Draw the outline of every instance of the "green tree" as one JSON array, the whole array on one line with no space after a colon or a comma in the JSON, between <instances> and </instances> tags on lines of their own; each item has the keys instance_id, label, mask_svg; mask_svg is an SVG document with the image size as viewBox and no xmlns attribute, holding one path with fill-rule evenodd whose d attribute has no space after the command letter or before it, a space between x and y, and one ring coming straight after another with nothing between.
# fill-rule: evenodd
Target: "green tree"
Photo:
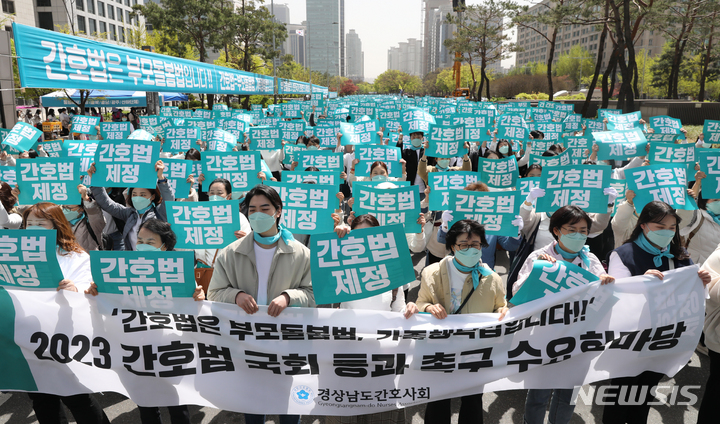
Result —
<instances>
[{"instance_id":1,"label":"green tree","mask_svg":"<svg viewBox=\"0 0 720 424\"><path fill-rule=\"evenodd\" d=\"M422 89L422 81L419 77L410 75L404 72L396 70L388 70L376 77L374 84L375 88L378 93L399 93L402 88L404 93L413 93Z\"/></svg>"},{"instance_id":2,"label":"green tree","mask_svg":"<svg viewBox=\"0 0 720 424\"><path fill-rule=\"evenodd\" d=\"M577 45L572 47L568 53L561 54L556 65L555 70L556 75L559 76L568 75L575 84L579 88L582 78L586 75L591 75L594 67L594 62L592 54L581 46Z\"/></svg>"},{"instance_id":3,"label":"green tree","mask_svg":"<svg viewBox=\"0 0 720 424\"><path fill-rule=\"evenodd\" d=\"M177 34L166 34L160 29L156 29L149 33L144 26L135 28L128 28L127 33L127 43L130 47L141 49L145 46L149 46L153 48L155 53L196 61L199 59L199 54L193 45L187 43L183 44L178 42L177 38ZM178 48L181 50L174 50Z\"/></svg>"},{"instance_id":4,"label":"green tree","mask_svg":"<svg viewBox=\"0 0 720 424\"><path fill-rule=\"evenodd\" d=\"M480 61L480 82L476 97L479 100L482 96L482 89L486 88L486 97L490 98L490 78L486 71L488 66L509 57L509 53L516 50L514 43L510 43L510 30L512 26L508 18L508 10L503 3L492 0L487 0L482 4L459 8L456 16L448 14L445 21L456 25L457 29L453 38L445 40L444 45L450 51L454 51L461 54L460 60L467 62L472 79L472 91L475 92L477 81L472 63L476 61ZM470 84L461 84L461 86L470 86Z\"/></svg>"},{"instance_id":5,"label":"green tree","mask_svg":"<svg viewBox=\"0 0 720 424\"><path fill-rule=\"evenodd\" d=\"M358 94L361 94L366 95L371 93L375 91L374 84L366 82L362 82L358 84L357 83L358 89Z\"/></svg>"}]
</instances>

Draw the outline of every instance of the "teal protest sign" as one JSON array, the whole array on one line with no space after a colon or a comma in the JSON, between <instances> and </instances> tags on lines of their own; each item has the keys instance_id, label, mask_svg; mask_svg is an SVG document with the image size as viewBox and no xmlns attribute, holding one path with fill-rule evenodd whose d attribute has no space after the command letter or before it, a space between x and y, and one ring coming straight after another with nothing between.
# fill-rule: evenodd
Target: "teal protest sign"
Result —
<instances>
[{"instance_id":1,"label":"teal protest sign","mask_svg":"<svg viewBox=\"0 0 720 424\"><path fill-rule=\"evenodd\" d=\"M173 117L174 110L179 110L179 108L177 107L168 106L164 106L160 108L160 116L167 117Z\"/></svg>"},{"instance_id":2,"label":"teal protest sign","mask_svg":"<svg viewBox=\"0 0 720 424\"><path fill-rule=\"evenodd\" d=\"M343 153L336 153L326 150L305 150L296 152L295 155L299 164L299 169L303 170L309 167L315 167L321 170L329 170L342 171L344 166L343 163Z\"/></svg>"},{"instance_id":3,"label":"teal protest sign","mask_svg":"<svg viewBox=\"0 0 720 424\"><path fill-rule=\"evenodd\" d=\"M355 158L360 161L355 167L355 176L370 176L371 167L374 162L379 161L385 163L388 168L388 174L390 177L397 178L402 176L402 166L399 161L402 158L400 148L395 147L376 145L369 146L356 146Z\"/></svg>"},{"instance_id":4,"label":"teal protest sign","mask_svg":"<svg viewBox=\"0 0 720 424\"><path fill-rule=\"evenodd\" d=\"M569 113L564 119L562 123L563 128L563 132L567 133L570 132L577 132L582 130L582 115L577 113Z\"/></svg>"},{"instance_id":5,"label":"teal protest sign","mask_svg":"<svg viewBox=\"0 0 720 424\"><path fill-rule=\"evenodd\" d=\"M79 205L81 200L77 187L80 182L80 158L38 158L32 159L17 159L16 174L18 188L20 192L18 202L23 205L32 205L39 202L50 202L63 205Z\"/></svg>"},{"instance_id":6,"label":"teal protest sign","mask_svg":"<svg viewBox=\"0 0 720 424\"><path fill-rule=\"evenodd\" d=\"M59 284L64 278L56 256L56 230L34 230L23 229L19 230L0 230L0 277L0 285L13 287L47 289L56 290Z\"/></svg>"},{"instance_id":7,"label":"teal protest sign","mask_svg":"<svg viewBox=\"0 0 720 424\"><path fill-rule=\"evenodd\" d=\"M77 115L72 118L70 131L73 133L76 133L92 135L97 135L97 130L96 126L98 126L100 122L100 116Z\"/></svg>"},{"instance_id":8,"label":"teal protest sign","mask_svg":"<svg viewBox=\"0 0 720 424\"><path fill-rule=\"evenodd\" d=\"M157 174L155 170L155 164L159 159L160 143L151 141L133 140L102 140L98 144L94 160L96 171L92 178L93 185L99 187L127 187L156 188Z\"/></svg>"},{"instance_id":9,"label":"teal protest sign","mask_svg":"<svg viewBox=\"0 0 720 424\"><path fill-rule=\"evenodd\" d=\"M202 168L206 181L212 181L217 178L223 178L228 180L232 186L233 192L247 192L261 182L257 175L261 170L261 156L259 152L248 152L236 151L234 152L202 152Z\"/></svg>"},{"instance_id":10,"label":"teal protest sign","mask_svg":"<svg viewBox=\"0 0 720 424\"><path fill-rule=\"evenodd\" d=\"M650 164L674 163L674 164L685 163L688 168L688 174L689 181L694 181L694 168L696 161L695 148L695 144L673 144L661 143L659 144L651 144L648 155L647 154Z\"/></svg>"},{"instance_id":11,"label":"teal protest sign","mask_svg":"<svg viewBox=\"0 0 720 424\"><path fill-rule=\"evenodd\" d=\"M64 139L55 140L39 143L38 149L42 148L48 155L48 157L61 157L63 153L63 145Z\"/></svg>"},{"instance_id":12,"label":"teal protest sign","mask_svg":"<svg viewBox=\"0 0 720 424\"><path fill-rule=\"evenodd\" d=\"M549 122L545 122L543 123L537 123L533 124L534 129L543 133L544 135L543 141L551 141L557 143L562 139L563 127L563 123Z\"/></svg>"},{"instance_id":13,"label":"teal protest sign","mask_svg":"<svg viewBox=\"0 0 720 424\"><path fill-rule=\"evenodd\" d=\"M698 156L699 160L700 170L706 174L706 178L702 181L702 189L700 194L703 199L716 199L720 198L720 149L709 149L709 151L701 151Z\"/></svg>"},{"instance_id":14,"label":"teal protest sign","mask_svg":"<svg viewBox=\"0 0 720 424\"><path fill-rule=\"evenodd\" d=\"M193 173L193 161L184 159L173 159L167 158L162 160L165 166L164 177L168 179L168 184L173 191L176 198L181 199L189 197L192 185L187 181L188 177ZM200 176L196 176L196 180Z\"/></svg>"},{"instance_id":15,"label":"teal protest sign","mask_svg":"<svg viewBox=\"0 0 720 424\"><path fill-rule=\"evenodd\" d=\"M606 114L605 117L607 120L607 129L610 131L622 131L635 129L639 129L643 125L639 122L642 118L641 113L642 112L638 111L625 114Z\"/></svg>"},{"instance_id":16,"label":"teal protest sign","mask_svg":"<svg viewBox=\"0 0 720 424\"><path fill-rule=\"evenodd\" d=\"M542 156L530 154L530 164L538 164L544 169L548 167L564 166L572 164L571 153L569 150L564 150L561 154L554 156Z\"/></svg>"},{"instance_id":17,"label":"teal protest sign","mask_svg":"<svg viewBox=\"0 0 720 424\"><path fill-rule=\"evenodd\" d=\"M598 156L598 160L626 160L638 156L642 156L646 154L647 139L641 129L636 129L599 132L593 132L592 135L599 147Z\"/></svg>"},{"instance_id":18,"label":"teal protest sign","mask_svg":"<svg viewBox=\"0 0 720 424\"><path fill-rule=\"evenodd\" d=\"M649 133L645 135L648 143L675 143L679 141L681 136L678 134L665 134Z\"/></svg>"},{"instance_id":19,"label":"teal protest sign","mask_svg":"<svg viewBox=\"0 0 720 424\"><path fill-rule=\"evenodd\" d=\"M352 145L375 144L380 144L380 139L377 133L380 131L380 125L378 120L371 120L353 123L340 123L339 128L342 135L341 140L341 145Z\"/></svg>"},{"instance_id":20,"label":"teal protest sign","mask_svg":"<svg viewBox=\"0 0 720 424\"><path fill-rule=\"evenodd\" d=\"M33 126L23 122L19 122L14 125L12 129L5 137L1 144L14 148L20 152L27 151L35 147L42 132Z\"/></svg>"},{"instance_id":21,"label":"teal protest sign","mask_svg":"<svg viewBox=\"0 0 720 424\"><path fill-rule=\"evenodd\" d=\"M687 193L687 166L683 164L658 164L635 168L625 171L627 190L633 190L635 197L633 201L636 210L640 213L646 204L656 200L665 202L676 209L693 210L697 209L697 205Z\"/></svg>"},{"instance_id":22,"label":"teal protest sign","mask_svg":"<svg viewBox=\"0 0 720 424\"><path fill-rule=\"evenodd\" d=\"M317 304L330 304L362 299L395 289L413 281L415 277L410 256L406 254L408 246L402 225L388 225L357 230L340 239L334 232L312 236L311 241L311 272L313 276L313 293Z\"/></svg>"},{"instance_id":23,"label":"teal protest sign","mask_svg":"<svg viewBox=\"0 0 720 424\"><path fill-rule=\"evenodd\" d=\"M381 189L367 185L356 185L353 189L355 199L354 208L357 216L368 213L376 217L381 226L395 224L403 224L406 233L421 233L422 227L417 223L420 213L419 186L400 187L391 189Z\"/></svg>"},{"instance_id":24,"label":"teal protest sign","mask_svg":"<svg viewBox=\"0 0 720 424\"><path fill-rule=\"evenodd\" d=\"M386 135L390 131L398 131L402 124L401 117L401 111L398 109L379 109L377 112L379 126L384 129Z\"/></svg>"},{"instance_id":25,"label":"teal protest sign","mask_svg":"<svg viewBox=\"0 0 720 424\"><path fill-rule=\"evenodd\" d=\"M234 234L235 231L240 230L239 205L239 200L225 200L221 201L201 202L166 202L168 222L177 236L176 248L185 249L219 249L237 240Z\"/></svg>"},{"instance_id":26,"label":"teal protest sign","mask_svg":"<svg viewBox=\"0 0 720 424\"><path fill-rule=\"evenodd\" d=\"M223 123L222 129L236 137L236 139L244 141L245 137L244 135L247 131L250 125L241 120L237 119L226 119Z\"/></svg>"},{"instance_id":27,"label":"teal protest sign","mask_svg":"<svg viewBox=\"0 0 720 424\"><path fill-rule=\"evenodd\" d=\"M193 118L197 118L201 119L208 120L213 118L213 111L208 109L195 109L193 113Z\"/></svg>"},{"instance_id":28,"label":"teal protest sign","mask_svg":"<svg viewBox=\"0 0 720 424\"><path fill-rule=\"evenodd\" d=\"M479 158L478 166L478 170L481 174L481 181L489 186L488 187L499 189L514 188L519 177L517 161L514 155L509 157L500 159L495 159Z\"/></svg>"},{"instance_id":29,"label":"teal protest sign","mask_svg":"<svg viewBox=\"0 0 720 424\"><path fill-rule=\"evenodd\" d=\"M280 131L280 138L285 141L293 143L297 141L299 137L303 136L305 135L306 127L305 121L301 120L294 120L292 121L282 121L278 123L278 128Z\"/></svg>"},{"instance_id":30,"label":"teal protest sign","mask_svg":"<svg viewBox=\"0 0 720 424\"><path fill-rule=\"evenodd\" d=\"M532 189L540 186L541 177L526 177L518 180L517 188L520 192L523 200L527 197Z\"/></svg>"},{"instance_id":31,"label":"teal protest sign","mask_svg":"<svg viewBox=\"0 0 720 424\"><path fill-rule=\"evenodd\" d=\"M283 203L281 224L293 233L298 234L320 234L332 232L334 228L334 222L331 215L338 205L337 192L337 186L313 184L292 183L265 181L265 185L272 187L278 192Z\"/></svg>"},{"instance_id":32,"label":"teal protest sign","mask_svg":"<svg viewBox=\"0 0 720 424\"><path fill-rule=\"evenodd\" d=\"M323 125L319 124L313 128L313 133L320 141L320 146L328 148L335 148L337 145L337 134L339 131L339 124L335 124L336 123L332 122Z\"/></svg>"},{"instance_id":33,"label":"teal protest sign","mask_svg":"<svg viewBox=\"0 0 720 424\"><path fill-rule=\"evenodd\" d=\"M481 115L465 113L461 113L453 115L451 120L447 121L453 124L464 126L464 140L470 142L475 142L488 141L493 138L488 134L488 130L493 127L493 118L485 115ZM443 120L444 123L447 120Z\"/></svg>"},{"instance_id":34,"label":"teal protest sign","mask_svg":"<svg viewBox=\"0 0 720 424\"><path fill-rule=\"evenodd\" d=\"M564 139L572 161L572 164L578 165L588 159L590 152L592 148L593 140L592 136L572 136L564 138Z\"/></svg>"},{"instance_id":35,"label":"teal protest sign","mask_svg":"<svg viewBox=\"0 0 720 424\"><path fill-rule=\"evenodd\" d=\"M531 116L534 123L539 123L548 122L552 121L553 117L552 110L538 108L538 109L532 112Z\"/></svg>"},{"instance_id":36,"label":"teal protest sign","mask_svg":"<svg viewBox=\"0 0 720 424\"><path fill-rule=\"evenodd\" d=\"M487 234L514 237L518 236L518 227L512 224L518 214L522 201L520 193L516 191L480 192L452 190L450 194L450 209L453 213L453 221L447 225L451 227L455 222L466 219L474 220L483 225Z\"/></svg>"},{"instance_id":37,"label":"teal protest sign","mask_svg":"<svg viewBox=\"0 0 720 424\"><path fill-rule=\"evenodd\" d=\"M429 209L433 211L447 210L449 207L450 190L461 190L470 184L478 182L479 176L476 172L468 171L455 171L451 173L445 172L432 172L428 174L428 184L430 188L429 201Z\"/></svg>"},{"instance_id":38,"label":"teal protest sign","mask_svg":"<svg viewBox=\"0 0 720 424\"><path fill-rule=\"evenodd\" d=\"M194 252L190 251L90 251L90 263L93 280L99 293L120 294L131 298L136 301L139 305L153 307L162 307L166 301L175 298L192 297L196 287L194 275Z\"/></svg>"},{"instance_id":39,"label":"teal protest sign","mask_svg":"<svg viewBox=\"0 0 720 424\"><path fill-rule=\"evenodd\" d=\"M599 277L588 271L574 264L564 261L557 261L553 263L542 260L535 260L530 274L527 279L516 293L512 296L511 303L514 305L520 305L543 297L549 294L555 293L572 288L588 284L599 280Z\"/></svg>"},{"instance_id":40,"label":"teal protest sign","mask_svg":"<svg viewBox=\"0 0 720 424\"><path fill-rule=\"evenodd\" d=\"M100 130L102 138L106 140L116 140L127 139L133 131L132 123L128 122L100 122Z\"/></svg>"},{"instance_id":41,"label":"teal protest sign","mask_svg":"<svg viewBox=\"0 0 720 424\"><path fill-rule=\"evenodd\" d=\"M178 153L183 151L183 153L192 148L197 148L197 142L201 140L201 131L199 128L192 126L172 126L166 129L163 147L163 151L174 152Z\"/></svg>"},{"instance_id":42,"label":"teal protest sign","mask_svg":"<svg viewBox=\"0 0 720 424\"><path fill-rule=\"evenodd\" d=\"M386 181L356 181L354 183L353 181L353 186L377 187L379 185L388 182ZM392 185L393 184L399 187L410 187L411 185L409 181L392 181Z\"/></svg>"},{"instance_id":43,"label":"teal protest sign","mask_svg":"<svg viewBox=\"0 0 720 424\"><path fill-rule=\"evenodd\" d=\"M61 157L76 157L80 159L80 171L82 175L87 175L87 171L91 164L94 160L99 141L97 140L65 140L62 146L62 152ZM83 184L89 185L90 181L89 177L85 177Z\"/></svg>"},{"instance_id":44,"label":"teal protest sign","mask_svg":"<svg viewBox=\"0 0 720 424\"><path fill-rule=\"evenodd\" d=\"M148 115L146 116L139 116L140 125L140 129L144 130L154 135L157 133L156 128L159 125L161 117L156 115Z\"/></svg>"},{"instance_id":45,"label":"teal protest sign","mask_svg":"<svg viewBox=\"0 0 720 424\"><path fill-rule=\"evenodd\" d=\"M6 182L13 188L16 184L16 172L15 167L0 166L0 181Z\"/></svg>"},{"instance_id":46,"label":"teal protest sign","mask_svg":"<svg viewBox=\"0 0 720 424\"><path fill-rule=\"evenodd\" d=\"M515 114L503 114L498 119L498 132L496 136L499 139L504 139L515 140L523 142L527 140L529 135L529 127L522 116Z\"/></svg>"},{"instance_id":47,"label":"teal protest sign","mask_svg":"<svg viewBox=\"0 0 720 424\"><path fill-rule=\"evenodd\" d=\"M685 139L685 135L681 132L682 126L681 120L676 118L669 117L669 116L662 115L660 116L654 116L649 118L649 126L653 129L655 134L671 134L680 135L679 139Z\"/></svg>"},{"instance_id":48,"label":"teal protest sign","mask_svg":"<svg viewBox=\"0 0 720 424\"><path fill-rule=\"evenodd\" d=\"M612 216L615 216L618 206L623 203L626 199L625 193L627 188L626 180L622 179L611 179L610 186L616 190L618 194L618 196L615 201L613 208Z\"/></svg>"},{"instance_id":49,"label":"teal protest sign","mask_svg":"<svg viewBox=\"0 0 720 424\"><path fill-rule=\"evenodd\" d=\"M226 131L219 129L209 129L204 132L204 136L203 138L207 140L207 148L209 151L220 152L231 152L237 143L237 138L232 134Z\"/></svg>"},{"instance_id":50,"label":"teal protest sign","mask_svg":"<svg viewBox=\"0 0 720 424\"><path fill-rule=\"evenodd\" d=\"M584 118L582 120L582 125L586 127L585 134L589 133L587 132L605 131L605 124L600 120Z\"/></svg>"},{"instance_id":51,"label":"teal protest sign","mask_svg":"<svg viewBox=\"0 0 720 424\"><path fill-rule=\"evenodd\" d=\"M294 162L298 160L296 156L297 152L304 151L306 150L306 146L303 144L290 144L288 143L283 146L284 157L283 158L282 163L289 166Z\"/></svg>"},{"instance_id":52,"label":"teal protest sign","mask_svg":"<svg viewBox=\"0 0 720 424\"><path fill-rule=\"evenodd\" d=\"M280 109L282 113L283 118L301 118L301 103L284 103L280 105Z\"/></svg>"},{"instance_id":53,"label":"teal protest sign","mask_svg":"<svg viewBox=\"0 0 720 424\"><path fill-rule=\"evenodd\" d=\"M537 139L538 140L527 141L527 148L532 155L541 156L545 151L549 150L551 146L555 145L559 145L565 148L566 146L564 141L560 142L555 140Z\"/></svg>"},{"instance_id":54,"label":"teal protest sign","mask_svg":"<svg viewBox=\"0 0 720 424\"><path fill-rule=\"evenodd\" d=\"M464 126L451 124L450 125L436 124L430 126L430 131L426 138L429 143L425 153L428 157L443 158L447 158L460 157L468 154L468 150L464 145Z\"/></svg>"},{"instance_id":55,"label":"teal protest sign","mask_svg":"<svg viewBox=\"0 0 720 424\"><path fill-rule=\"evenodd\" d=\"M601 121L609 115L618 115L622 114L622 110L620 109L604 109L600 108L597 113L598 119Z\"/></svg>"},{"instance_id":56,"label":"teal protest sign","mask_svg":"<svg viewBox=\"0 0 720 424\"><path fill-rule=\"evenodd\" d=\"M250 141L250 150L256 151L263 150L276 150L282 148L282 143L281 132L279 128L275 127L261 126L263 127L250 127L249 131Z\"/></svg>"},{"instance_id":57,"label":"teal protest sign","mask_svg":"<svg viewBox=\"0 0 720 424\"><path fill-rule=\"evenodd\" d=\"M709 144L720 144L720 120L707 120L707 118L704 122L703 131L703 142Z\"/></svg>"},{"instance_id":58,"label":"teal protest sign","mask_svg":"<svg viewBox=\"0 0 720 424\"><path fill-rule=\"evenodd\" d=\"M307 171L282 171L282 178L283 182L294 183L300 183L311 182L315 184L335 186L336 192L343 180L340 177L340 171L323 171L319 172Z\"/></svg>"},{"instance_id":59,"label":"teal protest sign","mask_svg":"<svg viewBox=\"0 0 720 424\"><path fill-rule=\"evenodd\" d=\"M545 196L537 199L536 211L552 213L561 207L567 205L577 206L589 213L607 213L608 207L608 196L604 194L604 189L610 186L612 168L607 165L573 165L550 168L543 167L540 187L545 190Z\"/></svg>"},{"instance_id":60,"label":"teal protest sign","mask_svg":"<svg viewBox=\"0 0 720 424\"><path fill-rule=\"evenodd\" d=\"M402 126L403 130L409 133L418 132L428 133L430 126L436 123L434 116L420 108L410 108L402 111Z\"/></svg>"}]
</instances>

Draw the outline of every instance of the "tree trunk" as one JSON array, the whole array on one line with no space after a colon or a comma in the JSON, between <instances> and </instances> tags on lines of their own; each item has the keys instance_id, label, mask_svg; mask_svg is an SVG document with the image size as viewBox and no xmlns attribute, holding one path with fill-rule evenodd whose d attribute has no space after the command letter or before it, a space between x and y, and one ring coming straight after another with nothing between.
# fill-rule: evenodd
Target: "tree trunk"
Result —
<instances>
[{"instance_id":1,"label":"tree trunk","mask_svg":"<svg viewBox=\"0 0 720 424\"><path fill-rule=\"evenodd\" d=\"M603 75L602 84L602 101L601 108L607 108L608 106L610 97L611 97L615 82L615 70L617 59L617 47L612 53L609 60L608 65ZM610 87L608 87L608 81L610 78Z\"/></svg>"},{"instance_id":2,"label":"tree trunk","mask_svg":"<svg viewBox=\"0 0 720 424\"><path fill-rule=\"evenodd\" d=\"M549 97L549 101L552 101L554 92L552 77L552 66L556 44L557 32L557 27L553 28L547 62L547 73Z\"/></svg>"},{"instance_id":3,"label":"tree trunk","mask_svg":"<svg viewBox=\"0 0 720 424\"><path fill-rule=\"evenodd\" d=\"M587 114L592 100L593 94L599 78L599 75L602 69L602 63L605 43L607 35L607 25L604 25L600 36L598 54L594 73L592 81L588 88L588 92L580 114L584 117L588 117ZM606 1L605 10L605 18L608 19L609 7Z\"/></svg>"},{"instance_id":4,"label":"tree trunk","mask_svg":"<svg viewBox=\"0 0 720 424\"><path fill-rule=\"evenodd\" d=\"M672 60L671 70L668 79L667 94L668 98L673 99L677 99L677 84L679 79L680 57L680 40L677 40L675 44L675 49Z\"/></svg>"},{"instance_id":5,"label":"tree trunk","mask_svg":"<svg viewBox=\"0 0 720 424\"><path fill-rule=\"evenodd\" d=\"M710 34L707 43L705 47L704 52L702 67L700 75L699 90L699 94L698 101L703 102L705 99L705 88L708 68L710 62L710 58L713 46L714 25L711 25L710 30ZM714 21L716 14L715 12L712 17L714 23Z\"/></svg>"},{"instance_id":6,"label":"tree trunk","mask_svg":"<svg viewBox=\"0 0 720 424\"><path fill-rule=\"evenodd\" d=\"M635 94L632 88L633 74L636 67L635 52L633 41L633 27L631 24L631 19L630 1L624 1L624 21L623 25L624 33L624 43L628 53L627 64L625 63L624 53L621 58L620 68L623 73L623 85L625 88L625 103L623 109L624 113L635 112Z\"/></svg>"}]
</instances>

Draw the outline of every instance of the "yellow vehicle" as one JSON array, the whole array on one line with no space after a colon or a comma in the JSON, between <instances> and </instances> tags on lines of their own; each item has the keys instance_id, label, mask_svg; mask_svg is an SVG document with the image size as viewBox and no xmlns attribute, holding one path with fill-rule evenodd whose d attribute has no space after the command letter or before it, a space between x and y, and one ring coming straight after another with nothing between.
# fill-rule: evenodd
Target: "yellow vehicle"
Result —
<instances>
[{"instance_id":1,"label":"yellow vehicle","mask_svg":"<svg viewBox=\"0 0 720 424\"><path fill-rule=\"evenodd\" d=\"M460 97L469 98L470 94L470 89L468 88L457 88L452 92L452 97Z\"/></svg>"}]
</instances>

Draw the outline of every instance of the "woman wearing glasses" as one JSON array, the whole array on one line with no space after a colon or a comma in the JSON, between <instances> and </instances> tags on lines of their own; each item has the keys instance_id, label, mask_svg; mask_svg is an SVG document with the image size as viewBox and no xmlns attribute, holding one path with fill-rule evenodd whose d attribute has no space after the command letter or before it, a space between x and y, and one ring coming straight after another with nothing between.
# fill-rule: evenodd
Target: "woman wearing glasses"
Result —
<instances>
[{"instance_id":1,"label":"woman wearing glasses","mask_svg":"<svg viewBox=\"0 0 720 424\"><path fill-rule=\"evenodd\" d=\"M449 314L500 313L500 321L507 311L504 286L499 275L484 265L481 259L481 248L487 246L484 227L474 220L460 220L452 225L446 236L446 247L451 253L439 262L429 265L422 271L420 289L417 301L417 309L422 312L427 312L439 319L445 319ZM482 423L483 406L481 393L462 397L458 424ZM451 416L451 399L429 402L426 407L424 422L436 424L449 424Z\"/></svg>"},{"instance_id":2,"label":"woman wearing glasses","mask_svg":"<svg viewBox=\"0 0 720 424\"><path fill-rule=\"evenodd\" d=\"M577 206L568 205L560 208L551 215L549 222L549 230L554 240L549 244L531 253L528 257L519 273L516 281L512 286L514 295L526 281L532 270L534 260L545 260L550 262L563 261L569 262L600 276L601 285L613 282L614 278L606 274L602 264L595 255L589 252L589 248L585 245L592 223L590 216ZM574 406L570 404L573 392L571 387L561 389L532 389L528 390L524 420L525 424L543 424L547 405L552 395L549 414L549 422L556 424L564 424L568 423L573 414Z\"/></svg>"}]
</instances>

